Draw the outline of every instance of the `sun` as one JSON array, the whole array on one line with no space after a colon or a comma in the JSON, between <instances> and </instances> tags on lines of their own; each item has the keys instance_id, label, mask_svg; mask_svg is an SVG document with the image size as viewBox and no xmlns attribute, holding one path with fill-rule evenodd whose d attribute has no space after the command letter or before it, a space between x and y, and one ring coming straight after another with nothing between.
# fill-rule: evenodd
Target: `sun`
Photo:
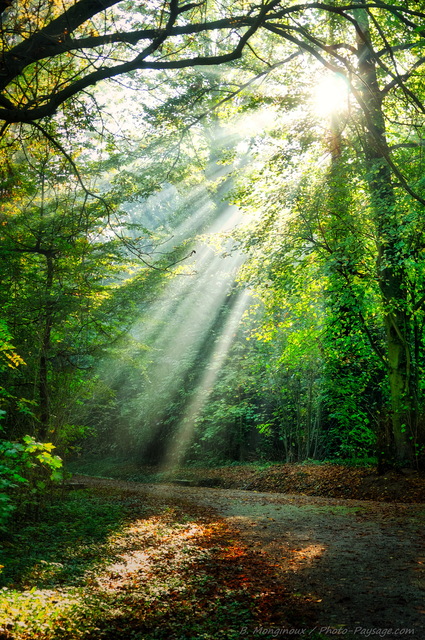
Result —
<instances>
[{"instance_id":1,"label":"sun","mask_svg":"<svg viewBox=\"0 0 425 640\"><path fill-rule=\"evenodd\" d=\"M333 114L340 113L346 110L348 105L349 91L348 81L342 74L332 73L322 77L315 85L312 92L314 112L321 118L332 116Z\"/></svg>"}]
</instances>

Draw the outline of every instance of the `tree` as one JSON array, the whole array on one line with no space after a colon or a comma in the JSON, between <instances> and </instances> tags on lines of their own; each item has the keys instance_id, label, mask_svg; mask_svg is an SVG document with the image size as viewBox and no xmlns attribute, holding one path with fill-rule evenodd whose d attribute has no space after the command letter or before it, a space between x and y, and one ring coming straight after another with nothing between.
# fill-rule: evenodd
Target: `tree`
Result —
<instances>
[{"instance_id":1,"label":"tree","mask_svg":"<svg viewBox=\"0 0 425 640\"><path fill-rule=\"evenodd\" d=\"M2 404L7 410L5 429L9 437L18 437L29 432L43 440L50 439L62 443L70 439L71 411L75 409L73 398L86 381L85 376L104 349L128 329L137 307L135 301L150 289L149 275L164 274L147 267L148 251L154 251L160 233L148 230L117 205L119 201L131 197L131 192L103 180L103 197L91 199L69 170L67 159L60 155L54 146L41 135L25 141L25 145L9 159L9 169L14 178L17 189L1 207L0 256L1 273L0 296L5 331L10 324L19 357L14 353L5 333L4 355L9 363L3 376L7 385ZM97 172L98 164L92 161L84 163L85 181L92 181Z\"/></svg>"},{"instance_id":2,"label":"tree","mask_svg":"<svg viewBox=\"0 0 425 640\"><path fill-rule=\"evenodd\" d=\"M387 377L390 399L389 417L395 458L414 461L423 454L425 425L422 392L419 387L420 369L424 366L422 324L424 305L422 268L420 257L423 234L419 213L425 202L421 178L422 160L414 151L421 148L424 107L419 73L425 61L422 52L425 33L421 23L425 16L421 3L342 2L289 4L275 0L257 6L234 3L219 5L198 2L181 5L175 0L142 6L129 1L80 0L66 4L64 8L43 0L28 0L18 6L2 4L2 43L0 117L3 121L3 135L15 123L28 123L44 131L46 127L38 121L72 108L74 114L79 112L82 125L87 115L85 92L97 82L132 73L139 79L141 72L166 71L226 64L240 65L242 54L256 76L269 76L286 61L303 56L308 62L306 70L322 67L345 78L354 100L346 123L351 136L344 136L343 144L351 144L363 164L363 177L369 189L369 207L375 239L376 263L375 277L380 291L385 340L381 354ZM242 82L228 97L238 96L248 83ZM61 123L63 133L73 125L67 121ZM412 150L407 167L405 160L408 149ZM55 142L66 152L56 133Z\"/></svg>"},{"instance_id":3,"label":"tree","mask_svg":"<svg viewBox=\"0 0 425 640\"><path fill-rule=\"evenodd\" d=\"M400 187L408 193L414 201L424 204L420 184L413 187L397 165L391 151L385 124L393 109L394 119L399 110L399 104L386 108L390 91L403 92L403 109L408 103L408 110L414 106L418 113L425 113L420 94L412 90L409 83L423 61L411 55L396 59L399 52L412 52L415 48L415 29L411 32L413 21L394 7L381 7L375 11L357 1L352 8L351 15L345 14L346 20L352 22L356 41L339 42L337 48L345 47L354 55L343 56L333 47L336 64L332 68L340 73L343 68L351 77L351 89L361 110L361 131L359 137L364 156L366 181L370 191L370 203L376 243L376 276L381 295L383 319L386 333L384 356L390 388L392 433L396 458L400 460L413 460L420 452L424 442L424 420L418 416L418 391L413 385L412 322L414 313L419 310L422 301L416 301L414 310L408 305L409 287L405 264L411 250L399 230L405 211L405 200L400 191ZM403 28L403 37L409 36L409 40L401 44L390 43L390 29L396 25ZM406 135L417 135L418 129L413 119L405 125ZM315 55L327 48L319 43L315 48ZM392 135L397 139L401 132L393 130ZM399 68L402 64L408 71L400 73ZM413 17L416 13L413 7L408 13ZM378 42L383 48L377 51Z\"/></svg>"},{"instance_id":4,"label":"tree","mask_svg":"<svg viewBox=\"0 0 425 640\"><path fill-rule=\"evenodd\" d=\"M54 114L65 102L98 82L138 70L159 69L177 69L202 65L215 65L240 58L247 43L273 9L279 5L278 0L274 0L259 7L250 9L246 17L237 16L231 6L226 9L227 17L212 20L208 18L219 13L219 9L208 10L204 2L192 2L179 6L178 1L152 3L148 8L127 0L81 0L67 3L64 9L48 0L28 0L20 5L5 3L1 6L2 24L2 45L0 119L7 123L32 122ZM221 31L227 32L226 41L219 44L201 36ZM199 55L193 54L193 37L201 33L198 43ZM130 24L130 29L125 31L120 28L124 24Z\"/></svg>"},{"instance_id":5,"label":"tree","mask_svg":"<svg viewBox=\"0 0 425 640\"><path fill-rule=\"evenodd\" d=\"M0 8L2 19L1 107L0 118L6 122L32 122L54 114L61 105L100 81L136 71L175 69L227 63L239 59L258 30L263 29L275 34L312 55L328 68L335 71L357 72L349 58L340 53L345 50L363 59L368 45L369 29L364 27L364 17L371 11L379 15L373 18L378 36L384 44L383 49L369 58L380 62L386 57L394 58L396 51L413 52L423 34L420 23L425 14L419 8L387 3L363 3L359 0L340 6L336 3L305 3L289 6L275 0L256 6L233 3L227 6L209 6L204 2L195 2L179 5L178 1L152 3L149 7L140 6L129 0L78 0L61 7L46 0L27 0L19 4L4 2ZM328 45L319 30L323 22L334 17L352 27L358 37L358 53L351 41ZM406 82L423 62L418 59L407 73L401 74L384 66L391 78L389 89L406 87ZM388 32L395 26L413 40L394 47ZM364 59L361 79L373 85L374 81L366 69L369 63ZM360 104L368 113L373 106L364 98ZM121 30L123 24L131 28Z\"/></svg>"},{"instance_id":6,"label":"tree","mask_svg":"<svg viewBox=\"0 0 425 640\"><path fill-rule=\"evenodd\" d=\"M418 376L414 368L422 366L423 343L414 328L419 326L417 314L421 317L423 301L417 294L417 284L423 269L413 256L417 254L418 240L413 238L411 223L424 203L422 185L416 174L422 159L413 156L410 161L417 164L404 174L397 163L401 149L420 147L421 116L425 111L415 76L424 61L415 51L421 29L412 20L421 13L411 6L406 17L403 8L380 4L375 7L357 2L342 8L315 4L317 21L300 21L292 27L267 23L263 26L286 40L295 42L327 68L343 76L356 100L348 117L342 117L341 129L347 129L344 136L330 131L331 147L329 151L334 163L342 145L355 145L358 156L349 158L350 163L361 158L363 179L369 190L368 206L375 244L375 281L379 288L381 300L381 316L385 330L385 341L379 348L372 338L373 328L365 323L361 307L353 307L352 313L384 367L389 385L390 405L389 417L392 439L387 445L396 459L418 463L424 452L424 437L423 398L417 384ZM334 281L338 271L352 292L352 277L358 277L363 271L355 251L347 252L347 241L331 239L329 229L326 238L320 238L324 222L323 218L309 241L318 246L321 242L334 265ZM322 10L338 18L331 41L327 35L325 20L319 21ZM339 230L355 240L353 226L344 223ZM344 205L340 197L336 207L339 219L344 219ZM394 32L398 32L398 41L392 41ZM407 41L400 44L400 33ZM381 422L388 418L381 414ZM419 233L416 223L414 233ZM335 43L335 31L339 37ZM410 140L406 144L402 136Z\"/></svg>"}]
</instances>

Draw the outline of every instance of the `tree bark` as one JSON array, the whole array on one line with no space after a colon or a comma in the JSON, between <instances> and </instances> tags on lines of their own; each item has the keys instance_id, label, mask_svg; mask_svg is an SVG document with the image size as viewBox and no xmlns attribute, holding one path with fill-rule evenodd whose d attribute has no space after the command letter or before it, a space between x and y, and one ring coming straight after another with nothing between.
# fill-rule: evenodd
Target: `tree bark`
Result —
<instances>
[{"instance_id":1,"label":"tree bark","mask_svg":"<svg viewBox=\"0 0 425 640\"><path fill-rule=\"evenodd\" d=\"M392 446L396 462L413 463L414 459L413 445L415 413L412 399L415 395L412 388L411 361L409 338L410 319L407 312L406 283L405 267L398 246L397 200L392 181L391 169L387 161L390 151L386 136L385 123L382 105L382 97L377 78L374 53L370 41L367 13L362 8L355 11L357 23L357 50L360 85L359 93L365 121L364 151L367 169L367 176L375 225L377 254L376 269L383 307L383 317L386 339L386 353L389 390L391 402Z\"/></svg>"},{"instance_id":2,"label":"tree bark","mask_svg":"<svg viewBox=\"0 0 425 640\"><path fill-rule=\"evenodd\" d=\"M54 266L54 258L50 253L46 253L46 293L45 312L42 333L41 347L39 363L39 391L40 419L39 436L41 440L46 439L50 426L50 395L48 375L48 357L51 346L51 334L53 323L53 315L52 302L50 299L53 282Z\"/></svg>"}]
</instances>

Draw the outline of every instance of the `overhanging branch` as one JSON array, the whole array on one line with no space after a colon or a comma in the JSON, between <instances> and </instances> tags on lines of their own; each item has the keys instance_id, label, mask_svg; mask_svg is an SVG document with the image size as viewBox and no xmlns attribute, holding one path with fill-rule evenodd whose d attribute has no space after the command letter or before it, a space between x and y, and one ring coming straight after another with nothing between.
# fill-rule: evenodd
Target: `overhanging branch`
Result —
<instances>
[{"instance_id":1,"label":"overhanging branch","mask_svg":"<svg viewBox=\"0 0 425 640\"><path fill-rule=\"evenodd\" d=\"M176 13L171 13L168 25L148 47L131 61L108 67L101 68L77 80L52 96L50 100L43 105L32 108L6 108L0 109L0 118L6 122L13 123L21 122L30 123L54 114L60 105L75 95L102 80L108 79L137 70L145 70L149 69L156 70L179 69L200 66L213 66L227 63L240 58L244 48L254 33L262 26L268 13L278 4L280 0L273 0L268 4L264 6L252 24L240 38L238 43L233 50L227 53L213 56L198 56L176 60L148 60L149 56L158 49L172 31Z\"/></svg>"}]
</instances>

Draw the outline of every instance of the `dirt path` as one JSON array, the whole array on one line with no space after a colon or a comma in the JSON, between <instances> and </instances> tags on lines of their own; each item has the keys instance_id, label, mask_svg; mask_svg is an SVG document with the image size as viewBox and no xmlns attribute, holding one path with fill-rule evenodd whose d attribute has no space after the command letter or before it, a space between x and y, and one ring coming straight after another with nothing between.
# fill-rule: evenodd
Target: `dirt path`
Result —
<instances>
[{"instance_id":1,"label":"dirt path","mask_svg":"<svg viewBox=\"0 0 425 640\"><path fill-rule=\"evenodd\" d=\"M275 493L261 493L239 490L216 489L167 485L146 485L135 483L120 483L114 480L95 480L96 484L126 485L136 491L155 493L168 499L185 500L214 510L241 533L246 544L254 551L263 551L289 591L314 601L318 628L325 637L365 638L393 638L412 637L425 640L425 504L392 504L367 501L337 499ZM258 630L253 637L272 637L278 635L276 630ZM299 629L299 636L308 636L310 630Z\"/></svg>"}]
</instances>

